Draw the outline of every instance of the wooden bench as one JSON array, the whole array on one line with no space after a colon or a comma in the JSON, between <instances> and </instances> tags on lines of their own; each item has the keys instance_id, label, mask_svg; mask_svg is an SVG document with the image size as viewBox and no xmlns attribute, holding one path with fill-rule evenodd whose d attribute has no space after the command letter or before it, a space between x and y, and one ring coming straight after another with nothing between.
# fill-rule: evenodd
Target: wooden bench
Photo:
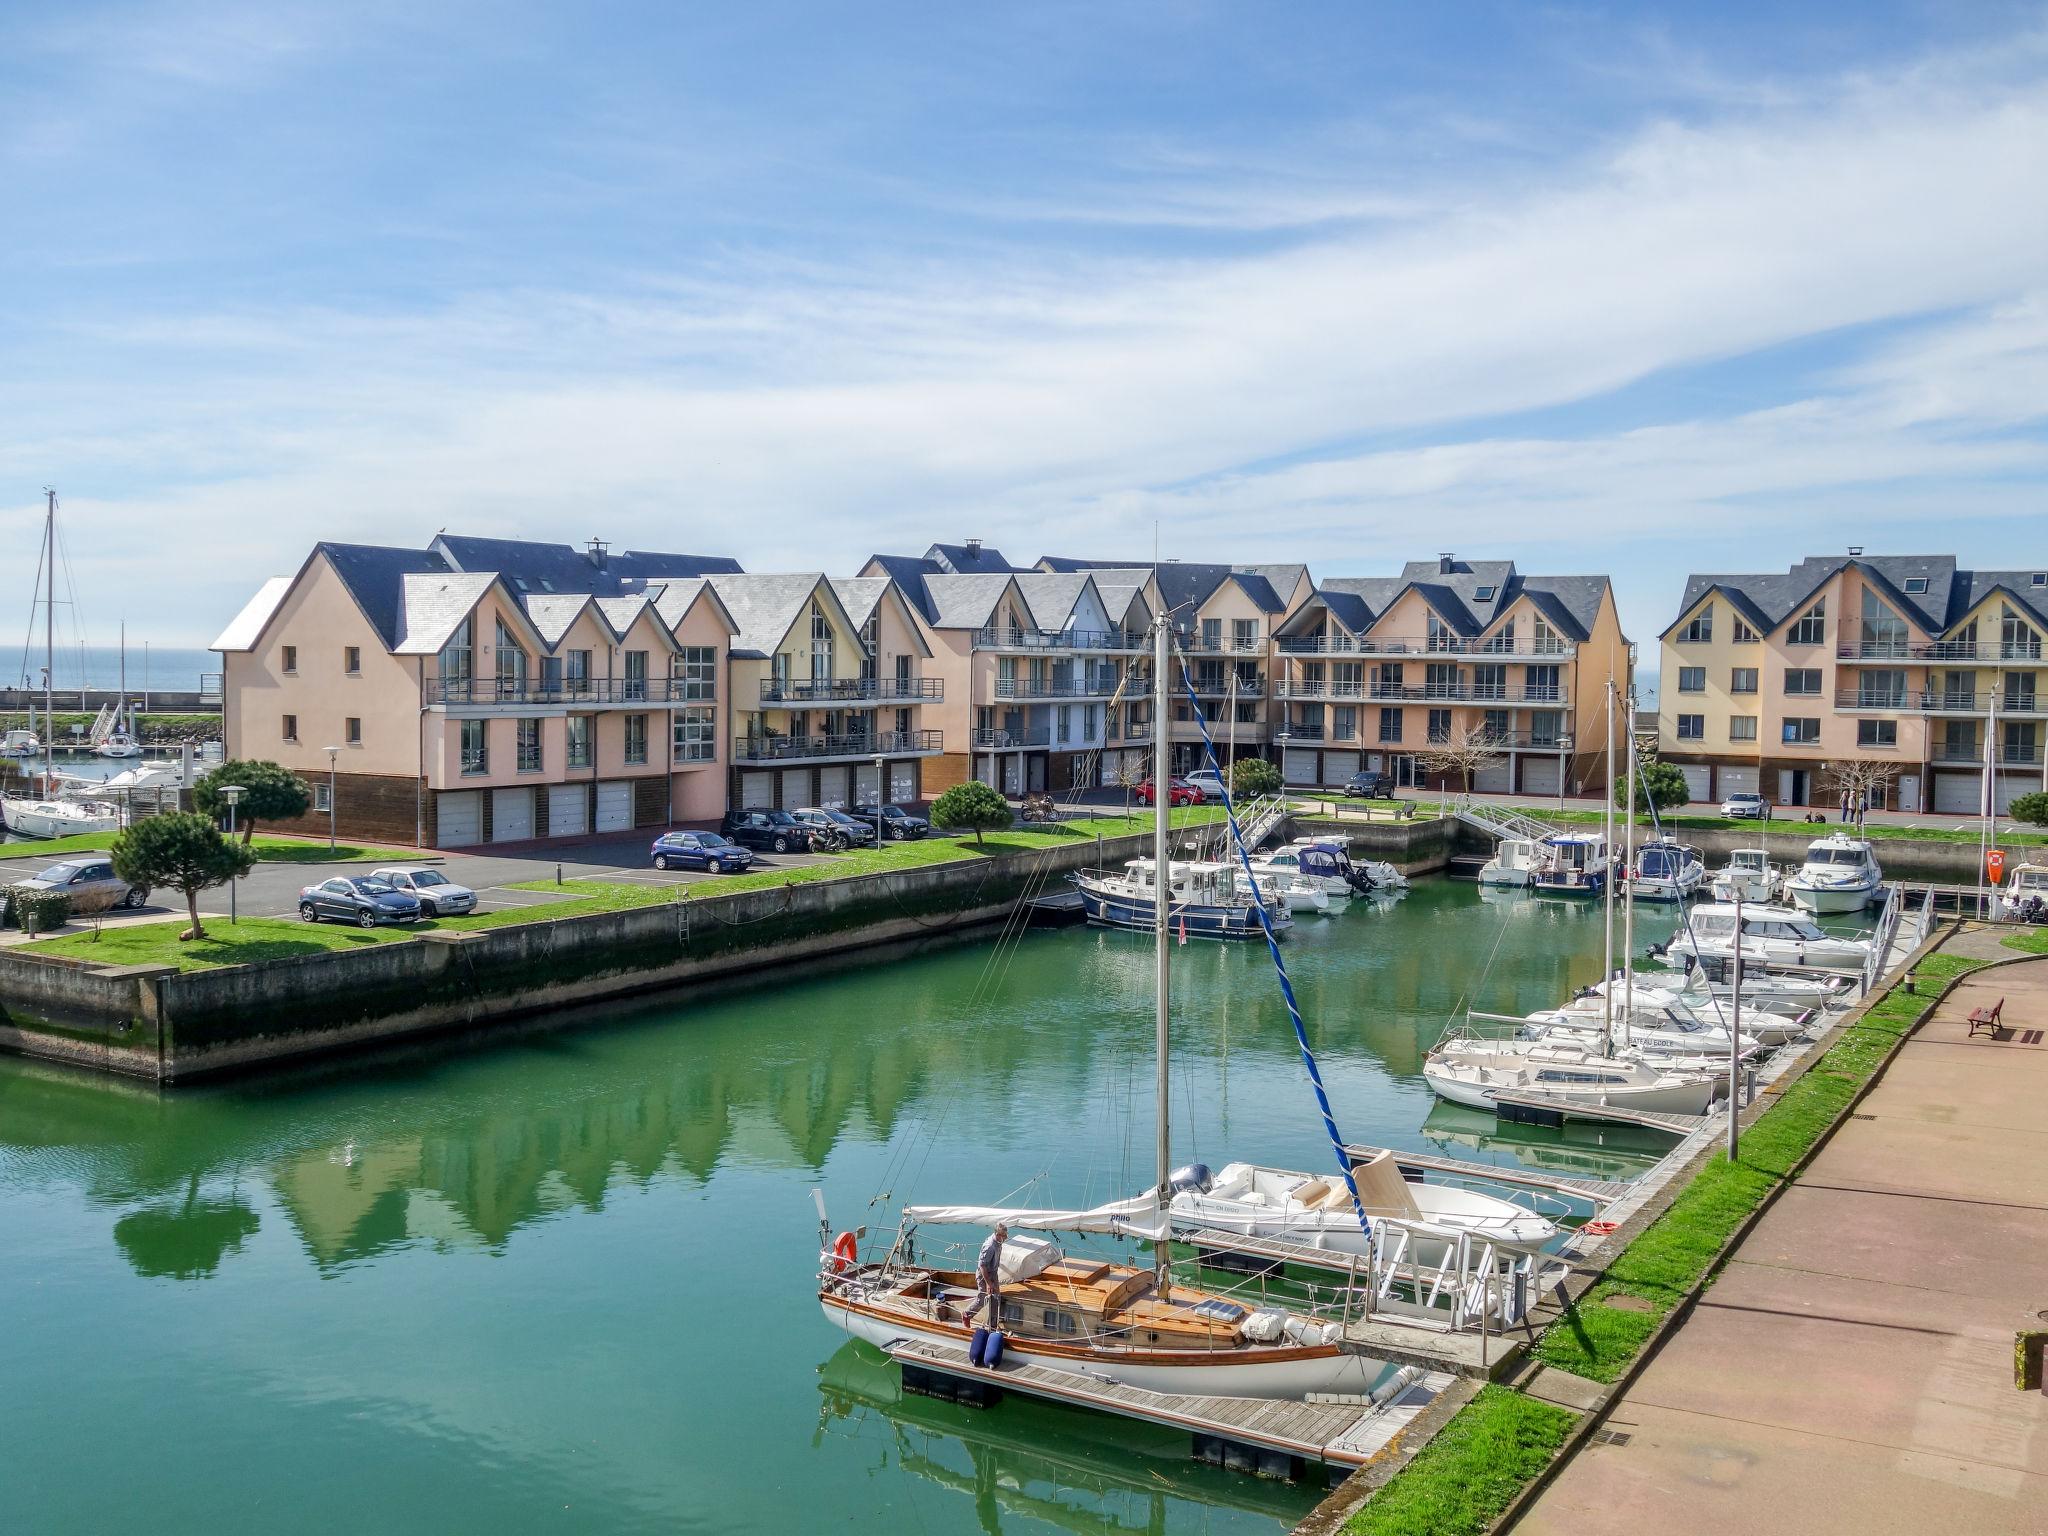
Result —
<instances>
[{"instance_id":1,"label":"wooden bench","mask_svg":"<svg viewBox=\"0 0 2048 1536\"><path fill-rule=\"evenodd\" d=\"M1968 1016L1969 1036L1973 1037L1981 1031L1988 1033L1995 1041L2001 1027L2003 1000L2002 996L1992 1007L1981 1007L1971 1010Z\"/></svg>"}]
</instances>

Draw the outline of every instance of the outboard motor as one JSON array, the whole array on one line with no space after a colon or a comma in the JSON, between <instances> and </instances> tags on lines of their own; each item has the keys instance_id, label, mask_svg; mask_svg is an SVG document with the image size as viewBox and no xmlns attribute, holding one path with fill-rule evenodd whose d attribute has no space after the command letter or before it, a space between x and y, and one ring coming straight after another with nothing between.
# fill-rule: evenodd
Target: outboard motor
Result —
<instances>
[{"instance_id":1,"label":"outboard motor","mask_svg":"<svg viewBox=\"0 0 2048 1536\"><path fill-rule=\"evenodd\" d=\"M1207 1194L1213 1186L1213 1173L1207 1164L1196 1162L1175 1170L1169 1177L1169 1189L1173 1193L1189 1192Z\"/></svg>"}]
</instances>

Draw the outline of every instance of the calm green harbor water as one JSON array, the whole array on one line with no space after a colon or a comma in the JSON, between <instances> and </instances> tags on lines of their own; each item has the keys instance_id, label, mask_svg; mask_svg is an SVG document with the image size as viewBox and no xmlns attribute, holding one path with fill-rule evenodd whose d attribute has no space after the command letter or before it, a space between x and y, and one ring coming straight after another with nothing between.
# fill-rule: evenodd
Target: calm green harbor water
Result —
<instances>
[{"instance_id":1,"label":"calm green harbor water","mask_svg":"<svg viewBox=\"0 0 2048 1536\"><path fill-rule=\"evenodd\" d=\"M245 1529L536 1532L1271 1532L1318 1496L1187 1464L1178 1438L1016 1400L982 1413L898 1395L894 1372L825 1323L814 1301L816 1185L840 1227L867 1219L870 1196L992 1201L1018 1190L1064 1204L1128 1194L1150 1180L1151 956L1147 939L1078 929L956 947L802 981L762 982L614 1013L593 1025L167 1095L0 1059L0 1436L9 1449L5 1525L26 1532L98 1532L141 1519L157 1534ZM1353 1139L1613 1177L1648 1166L1658 1142L1497 1128L1490 1117L1432 1104L1418 1064L1460 999L1497 1012L1547 1006L1599 973L1598 909L1428 881L1392 907L1300 922L1287 954L1343 1131ZM1177 950L1175 1145L1180 1160L1250 1157L1321 1169L1330 1158L1262 948L1197 944ZM1638 939L1664 938L1672 918L1651 914Z\"/></svg>"}]
</instances>

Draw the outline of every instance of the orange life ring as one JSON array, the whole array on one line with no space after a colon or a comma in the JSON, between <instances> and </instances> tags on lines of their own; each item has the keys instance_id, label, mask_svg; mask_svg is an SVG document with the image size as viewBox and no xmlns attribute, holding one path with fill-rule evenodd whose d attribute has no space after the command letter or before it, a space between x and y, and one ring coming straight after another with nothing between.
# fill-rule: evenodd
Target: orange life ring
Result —
<instances>
[{"instance_id":1,"label":"orange life ring","mask_svg":"<svg viewBox=\"0 0 2048 1536\"><path fill-rule=\"evenodd\" d=\"M858 1246L856 1236L851 1231L843 1231L838 1237L833 1246L833 1265L835 1273L843 1272L858 1261Z\"/></svg>"}]
</instances>

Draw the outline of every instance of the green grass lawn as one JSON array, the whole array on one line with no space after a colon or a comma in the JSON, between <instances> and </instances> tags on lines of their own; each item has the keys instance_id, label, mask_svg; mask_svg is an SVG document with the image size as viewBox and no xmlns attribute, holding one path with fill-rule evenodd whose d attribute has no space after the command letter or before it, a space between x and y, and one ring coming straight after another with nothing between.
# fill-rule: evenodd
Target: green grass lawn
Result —
<instances>
[{"instance_id":1,"label":"green grass lawn","mask_svg":"<svg viewBox=\"0 0 2048 1536\"><path fill-rule=\"evenodd\" d=\"M2004 946L2026 953L2039 954L2048 953L2048 928L2036 927L2006 934L2001 941Z\"/></svg>"},{"instance_id":2,"label":"green grass lawn","mask_svg":"<svg viewBox=\"0 0 2048 1536\"><path fill-rule=\"evenodd\" d=\"M325 842L260 834L253 836L251 846L259 863L318 864L337 862L401 863L417 861L419 850L340 844L331 851ZM47 855L55 858L83 852L105 851L111 847L116 832L86 834L31 843L0 845L0 856L35 859Z\"/></svg>"},{"instance_id":3,"label":"green grass lawn","mask_svg":"<svg viewBox=\"0 0 2048 1536\"><path fill-rule=\"evenodd\" d=\"M1820 835L1841 825L1830 818L1827 828L1793 818L1774 818L1768 821L1740 820L1713 815L1663 814L1661 824L1665 830L1752 830L1787 836ZM1952 826L1910 827L1871 822L1862 829L1871 840L1935 841L1976 843L1979 823L1959 817ZM1594 825L1603 821L1599 810L1561 810L1546 806L1512 806L1516 813L1555 824ZM1998 842L2004 846L2028 846L2048 844L2048 832L2009 830L2009 823L1998 828ZM1652 825L1649 816L1637 816L1636 825L1646 827Z\"/></svg>"},{"instance_id":4,"label":"green grass lawn","mask_svg":"<svg viewBox=\"0 0 2048 1536\"><path fill-rule=\"evenodd\" d=\"M1353 1516L1348 1528L1353 1536L1481 1536L1526 1483L1544 1469L1570 1433L1576 1418L1571 1412L1490 1384Z\"/></svg>"}]
</instances>

